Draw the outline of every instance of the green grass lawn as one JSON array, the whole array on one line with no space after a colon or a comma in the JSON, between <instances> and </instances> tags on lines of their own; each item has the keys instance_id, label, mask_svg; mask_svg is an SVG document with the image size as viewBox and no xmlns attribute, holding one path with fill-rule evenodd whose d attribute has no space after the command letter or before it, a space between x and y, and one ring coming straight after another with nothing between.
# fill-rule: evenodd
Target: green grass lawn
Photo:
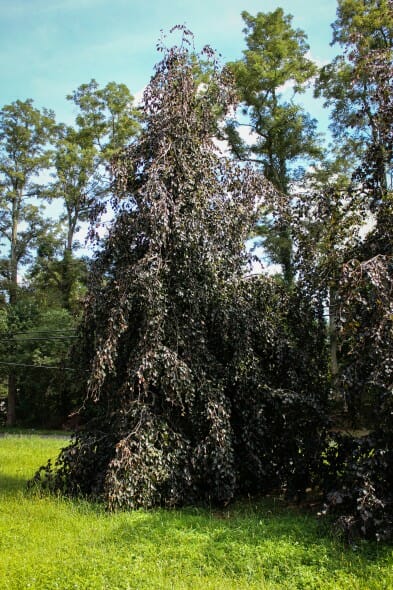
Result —
<instances>
[{"instance_id":1,"label":"green grass lawn","mask_svg":"<svg viewBox=\"0 0 393 590\"><path fill-rule=\"evenodd\" d=\"M102 507L85 501L74 501L25 492L26 480L34 474L35 469L57 453L65 441L47 436L6 434L0 437L0 590L33 589L48 590L193 589L259 589L282 589L393 590L393 547L360 542L357 547L346 548L312 515L282 506L279 501L269 500L239 503L223 511L198 509L139 511L127 513L108 514Z\"/></svg>"}]
</instances>

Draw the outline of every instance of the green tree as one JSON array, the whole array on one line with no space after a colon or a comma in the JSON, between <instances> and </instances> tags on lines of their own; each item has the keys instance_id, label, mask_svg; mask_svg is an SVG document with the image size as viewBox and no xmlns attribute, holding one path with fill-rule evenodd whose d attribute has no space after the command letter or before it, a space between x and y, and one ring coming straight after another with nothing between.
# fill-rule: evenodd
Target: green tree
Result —
<instances>
[{"instance_id":1,"label":"green tree","mask_svg":"<svg viewBox=\"0 0 393 590\"><path fill-rule=\"evenodd\" d=\"M332 393L335 400L339 395L339 344L338 327L339 313L337 295L342 274L342 267L355 252L361 241L361 231L364 224L364 214L358 194L349 193L349 181L347 177L327 176L332 170L339 171L335 166L324 169L322 174L307 180L307 186L304 191L300 191L291 209L288 221L291 227L296 252L294 258L298 285L306 296L318 302L318 308L328 310L328 334L330 354L330 380Z\"/></svg>"},{"instance_id":2,"label":"green tree","mask_svg":"<svg viewBox=\"0 0 393 590\"><path fill-rule=\"evenodd\" d=\"M234 73L243 107L243 113L248 115L247 124L255 135L257 141L249 147L240 138L238 131L239 123L234 121L228 130L230 142L234 151L241 159L252 160L260 164L265 175L284 196L290 195L291 184L298 176L295 166L305 159L320 157L321 152L316 131L316 123L295 100L296 96L304 91L317 71L317 66L306 56L309 49L304 31L292 27L292 16L284 14L283 9L279 8L272 13L258 13L255 17L246 12L241 13L246 24L245 31L247 47L242 59L229 65ZM273 261L281 264L288 283L293 281L293 267L290 228L278 214L273 221L266 217L261 220L255 231L263 236L265 246ZM292 91L292 97L288 101L284 97L284 89L288 86Z\"/></svg>"},{"instance_id":3,"label":"green tree","mask_svg":"<svg viewBox=\"0 0 393 590\"><path fill-rule=\"evenodd\" d=\"M91 80L89 84L84 84L66 98L73 101L79 110L74 127L63 125L58 126L53 160L54 180L48 188L49 194L63 201L65 212L61 219L65 227L64 248L60 259L48 257L41 257L40 262L41 277L46 263L46 275L58 285L66 309L72 309L75 304L75 294L85 273L85 264L75 256L78 244L74 238L81 222L85 222L104 210L106 201L111 189L111 176L108 171L116 154L133 140L140 127L140 113L133 105L133 96L125 85L111 82L101 89L95 80Z\"/></svg>"},{"instance_id":4,"label":"green tree","mask_svg":"<svg viewBox=\"0 0 393 590\"><path fill-rule=\"evenodd\" d=\"M48 148L48 143L52 137L54 126L54 118L53 113L46 110L40 111L32 106L33 100L20 101L4 106L0 113L0 174L1 202L2 208L0 220L0 230L3 242L5 241L9 249L6 291L11 305L15 303L17 298L18 276L19 265L26 260L32 247L36 244L37 236L42 233L43 219L39 207L31 204L31 198L39 194L39 189L34 181L41 171L49 167L51 154Z\"/></svg>"},{"instance_id":5,"label":"green tree","mask_svg":"<svg viewBox=\"0 0 393 590\"><path fill-rule=\"evenodd\" d=\"M17 303L13 306L6 306L0 310L0 381L1 385L0 398L2 418L6 421L6 413L7 385L10 370L13 371L16 391L15 412L18 425L37 428L60 428L67 423L69 414L78 408L81 402L79 397L75 373L69 363L69 350L75 340L77 320L74 315L61 307L58 293L54 298L51 293L51 287L46 284L40 285L35 284L19 287Z\"/></svg>"},{"instance_id":6,"label":"green tree","mask_svg":"<svg viewBox=\"0 0 393 590\"><path fill-rule=\"evenodd\" d=\"M93 78L88 84L83 84L75 91L66 97L80 109L76 119L77 128L85 140L96 148L103 160L107 163L137 135L140 129L141 114L139 109L134 106L134 98L126 85L110 82L102 89Z\"/></svg>"},{"instance_id":7,"label":"green tree","mask_svg":"<svg viewBox=\"0 0 393 590\"><path fill-rule=\"evenodd\" d=\"M311 214L314 238L318 235L323 238L315 249L310 243L300 249L309 258L312 252L320 259L314 276L319 277L329 290L331 329L331 348L349 350L337 333L341 283L343 265L350 264L350 259L355 257L361 261L379 254L388 254L392 243L391 232L388 228L392 218L390 196L392 165L392 97L393 6L391 1L361 0L339 0L337 18L333 25L333 41L342 47L343 53L335 58L332 63L322 68L316 86L316 94L325 96L327 106L332 108L331 127L336 144L336 159L328 166L318 171L314 178L319 184L319 194L309 197L309 209L315 206L315 196L320 202L318 216ZM359 235L359 228L371 226L374 218L377 227L365 238ZM332 354L332 368L339 384L340 370ZM345 279L345 292L348 293L348 280ZM341 173L344 168L347 175L346 179ZM343 368L347 362L342 356ZM320 230L316 230L320 218ZM347 306L345 314L349 318ZM321 214L321 206L325 213Z\"/></svg>"},{"instance_id":8,"label":"green tree","mask_svg":"<svg viewBox=\"0 0 393 590\"><path fill-rule=\"evenodd\" d=\"M391 0L338 0L337 20L333 24L333 44L339 44L344 52L321 69L315 88L316 95L325 97L325 106L331 107L331 128L336 144L340 144L343 157L356 155L355 169L363 159L367 150L372 144L375 155L378 153L379 166L375 169L374 182L385 192L388 185L388 177L386 145L386 135L383 131L386 118L383 112L383 103L387 100L386 91L390 93L391 83L385 84L385 94L378 91L381 86L380 79L385 68L385 74L390 71L393 45L393 10Z\"/></svg>"},{"instance_id":9,"label":"green tree","mask_svg":"<svg viewBox=\"0 0 393 590\"><path fill-rule=\"evenodd\" d=\"M393 200L392 196L393 130L393 2L389 0L339 0L333 40L343 48L343 53L322 70L316 91L323 93L332 108L332 129L344 155L349 150L356 155L347 201L356 198L363 221L374 222L366 236L352 249L348 250L336 283L337 331L341 360L338 375L339 387L346 396L352 421L356 424L366 423L373 433L368 437L337 442L335 453L340 461L332 460L335 465L328 501L330 510L340 514L341 526L348 535L360 534L378 540L392 538L393 440L392 418L393 332L393 266Z\"/></svg>"},{"instance_id":10,"label":"green tree","mask_svg":"<svg viewBox=\"0 0 393 590\"><path fill-rule=\"evenodd\" d=\"M64 216L61 220L65 225L66 230L65 243L65 251L73 252L75 235L79 223L88 219L88 209L92 199L91 192L95 181L94 176L97 165L96 160L97 152L91 140L84 138L82 134L70 126L60 125L55 144L53 164L55 172L55 181L51 186L52 193L62 200L65 210Z\"/></svg>"},{"instance_id":11,"label":"green tree","mask_svg":"<svg viewBox=\"0 0 393 590\"><path fill-rule=\"evenodd\" d=\"M98 161L98 153L91 139L71 126L59 125L54 142L54 151L52 163L54 180L47 187L48 194L53 198L60 199L65 209L59 220L59 228L57 239L51 242L46 239L41 242L38 251L38 256L33 274L41 280L47 280L49 284L54 284L61 296L63 305L66 309L71 310L77 305L75 294L78 290L77 286L82 282L85 275L85 264L75 254L79 245L75 237L81 223L88 221L90 212L94 207L92 193L93 189L98 189L100 180L97 173Z\"/></svg>"},{"instance_id":12,"label":"green tree","mask_svg":"<svg viewBox=\"0 0 393 590\"><path fill-rule=\"evenodd\" d=\"M68 370L67 359L69 347L73 340L75 324L75 320L69 312L47 300L45 291L23 287L19 289L18 300L14 306L10 306L5 310L5 320L0 327L0 347L1 355L0 374L5 375L10 366L13 369L17 388L16 409L18 423L30 426L57 427L61 425L72 408L73 398L73 373Z\"/></svg>"},{"instance_id":13,"label":"green tree","mask_svg":"<svg viewBox=\"0 0 393 590\"><path fill-rule=\"evenodd\" d=\"M70 251L78 222L89 217L94 218L107 208L106 200L111 194L112 164L117 155L139 135L141 124L141 112L134 104L134 98L126 85L110 82L102 89L93 78L88 84L83 84L66 98L72 101L78 109L74 128L62 128L59 138L55 164L58 181L54 190L60 190L65 203L67 228L67 242L66 249Z\"/></svg>"},{"instance_id":14,"label":"green tree","mask_svg":"<svg viewBox=\"0 0 393 590\"><path fill-rule=\"evenodd\" d=\"M87 272L89 261L87 256L80 257L75 255L76 247L75 243L72 244L72 250L66 250L65 245L66 237L63 224L60 219L57 224L53 223L51 234L44 235L39 238L34 261L26 276L30 288L34 290L39 294L44 306L57 308L61 307L69 311L76 317L80 316L81 301L86 293Z\"/></svg>"},{"instance_id":15,"label":"green tree","mask_svg":"<svg viewBox=\"0 0 393 590\"><path fill-rule=\"evenodd\" d=\"M11 307L16 304L18 295L18 271L21 264L29 261L29 256L38 239L48 228L39 206L32 203L32 197L39 195L39 189L35 181L40 173L49 167L51 154L48 145L52 137L54 126L54 117L52 112L45 110L41 111L33 107L33 100L17 101L9 105L4 106L0 112L0 185L1 193L0 234L6 253L1 262L4 289ZM14 371L9 372L8 411L7 421L11 426L15 421L15 411L16 389Z\"/></svg>"}]
</instances>

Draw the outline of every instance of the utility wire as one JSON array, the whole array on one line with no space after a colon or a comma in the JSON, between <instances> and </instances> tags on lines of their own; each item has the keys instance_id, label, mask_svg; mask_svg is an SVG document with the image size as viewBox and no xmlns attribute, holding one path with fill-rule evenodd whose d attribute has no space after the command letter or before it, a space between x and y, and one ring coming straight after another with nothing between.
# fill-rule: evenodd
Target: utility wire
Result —
<instances>
[{"instance_id":1,"label":"utility wire","mask_svg":"<svg viewBox=\"0 0 393 590\"><path fill-rule=\"evenodd\" d=\"M27 337L19 338L11 337L1 338L0 336L0 342L7 342L20 343L34 341L57 341L55 340L62 341L72 339L76 339L79 337L75 336L55 336L53 337Z\"/></svg>"},{"instance_id":2,"label":"utility wire","mask_svg":"<svg viewBox=\"0 0 393 590\"><path fill-rule=\"evenodd\" d=\"M32 329L23 331L17 331L13 332L13 331L4 332L3 335L7 336L11 336L34 333L35 334L62 334L66 335L67 332L74 333L75 333L76 329L53 330L35 330L33 327Z\"/></svg>"},{"instance_id":3,"label":"utility wire","mask_svg":"<svg viewBox=\"0 0 393 590\"><path fill-rule=\"evenodd\" d=\"M68 367L53 366L47 365L36 365L32 364L18 363L6 362L0 361L0 365L19 367L28 368L50 369L61 370L76 372L80 372L78 371L80 370L72 368ZM84 371L87 372L89 371Z\"/></svg>"}]
</instances>

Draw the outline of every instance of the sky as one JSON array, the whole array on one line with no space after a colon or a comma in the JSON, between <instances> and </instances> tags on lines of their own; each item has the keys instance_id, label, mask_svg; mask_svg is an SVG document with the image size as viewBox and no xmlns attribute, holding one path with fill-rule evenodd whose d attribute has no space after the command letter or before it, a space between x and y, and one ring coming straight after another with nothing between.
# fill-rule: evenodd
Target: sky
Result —
<instances>
[{"instance_id":1,"label":"sky","mask_svg":"<svg viewBox=\"0 0 393 590\"><path fill-rule=\"evenodd\" d=\"M223 62L240 58L245 47L241 11L246 10L252 14L272 11L281 6L286 14L293 14L293 26L304 30L308 36L312 58L320 64L330 61L336 51L329 46L331 39L331 23L335 20L336 0L318 0L306 3L302 0L133 0L0 0L0 107L18 99L32 98L37 107L46 107L54 110L59 121L73 123L74 107L65 96L94 77L102 87L109 81L126 84L134 95L140 96L153 73L154 64L161 60L156 48L162 29L166 34L174 24L186 24L194 34L196 50L208 44L222 55ZM304 107L321 121L322 128L326 127L327 117L319 103L315 102L310 93L304 97ZM169 36L167 43L172 44Z\"/></svg>"}]
</instances>

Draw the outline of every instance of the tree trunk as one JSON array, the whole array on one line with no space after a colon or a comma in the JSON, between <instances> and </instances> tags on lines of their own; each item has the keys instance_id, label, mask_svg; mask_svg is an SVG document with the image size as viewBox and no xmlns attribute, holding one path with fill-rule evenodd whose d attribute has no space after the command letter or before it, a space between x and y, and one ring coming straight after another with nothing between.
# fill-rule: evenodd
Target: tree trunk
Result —
<instances>
[{"instance_id":1,"label":"tree trunk","mask_svg":"<svg viewBox=\"0 0 393 590\"><path fill-rule=\"evenodd\" d=\"M9 297L9 303L11 306L15 304L17 299L18 275L17 241L18 236L19 211L21 198L20 196L13 198L12 211L12 228L11 233L10 254L9 265L10 263L10 268Z\"/></svg>"},{"instance_id":2,"label":"tree trunk","mask_svg":"<svg viewBox=\"0 0 393 590\"><path fill-rule=\"evenodd\" d=\"M73 284L73 269L72 267L73 263L72 250L67 248L64 252L61 269L61 292L62 298L64 309L71 310L71 296Z\"/></svg>"},{"instance_id":3,"label":"tree trunk","mask_svg":"<svg viewBox=\"0 0 393 590\"><path fill-rule=\"evenodd\" d=\"M14 370L10 370L8 377L8 396L7 413L6 426L14 426L16 422L16 397L17 393L16 380L16 375Z\"/></svg>"},{"instance_id":4,"label":"tree trunk","mask_svg":"<svg viewBox=\"0 0 393 590\"><path fill-rule=\"evenodd\" d=\"M21 196L19 196L14 198L12 208L12 229L10 249L10 279L8 291L9 299L9 305L12 306L16 304L17 300L18 278L17 240L18 236L19 208L20 208ZM6 422L7 426L14 426L16 422L16 375L14 369L10 368L8 375L7 415Z\"/></svg>"},{"instance_id":5,"label":"tree trunk","mask_svg":"<svg viewBox=\"0 0 393 590\"><path fill-rule=\"evenodd\" d=\"M338 395L338 376L339 372L338 355L337 317L337 313L336 294L334 288L330 286L329 299L329 333L330 355L330 368L331 376L332 394L335 399Z\"/></svg>"}]
</instances>

